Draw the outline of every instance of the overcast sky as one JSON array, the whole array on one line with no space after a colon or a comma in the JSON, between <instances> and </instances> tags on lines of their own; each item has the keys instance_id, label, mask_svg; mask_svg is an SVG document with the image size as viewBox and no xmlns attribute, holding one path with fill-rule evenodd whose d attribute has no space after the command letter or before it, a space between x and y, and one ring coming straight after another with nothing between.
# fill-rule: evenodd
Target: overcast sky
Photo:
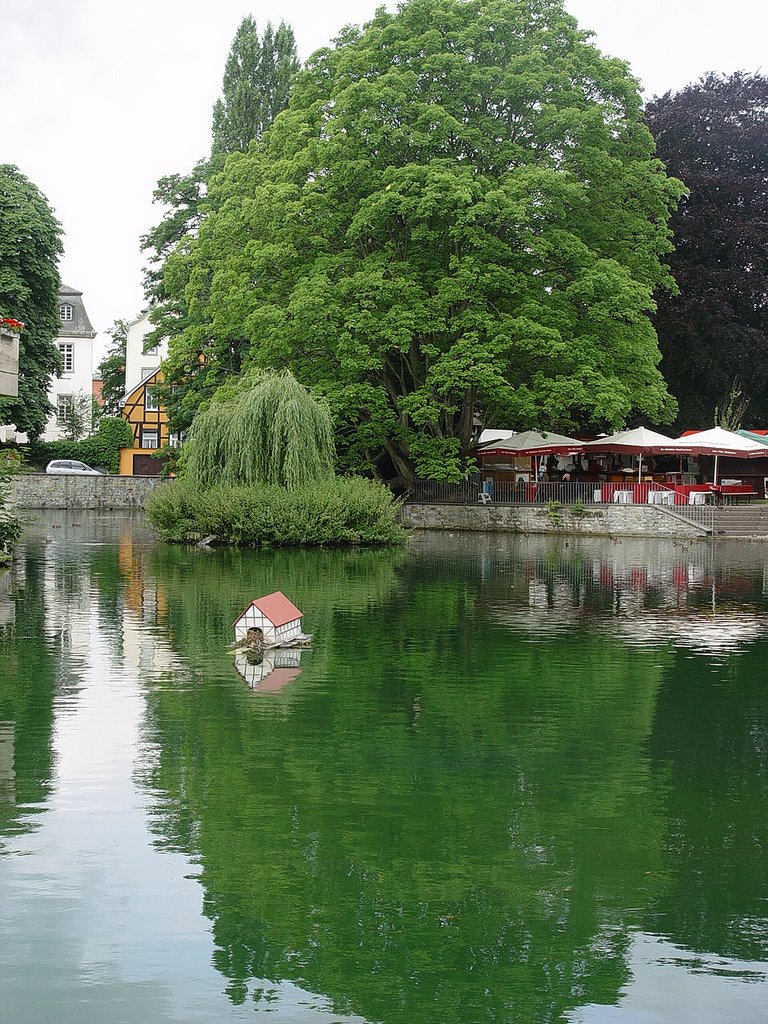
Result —
<instances>
[{"instance_id":1,"label":"overcast sky","mask_svg":"<svg viewBox=\"0 0 768 1024\"><path fill-rule=\"evenodd\" d=\"M140 236L159 219L160 210L152 205L152 189L161 175L186 171L209 151L211 107L219 92L227 52L240 19L251 13L260 26L283 19L293 25L302 59L334 37L342 25L367 21L381 0L337 0L333 5L307 0L213 0L0 0L0 24L3 36L0 117L0 162L16 164L47 196L65 230L65 253L61 267L63 281L81 290L95 330L106 333L116 318L133 319L142 309ZM628 60L648 96L679 88L708 71L764 70L768 22L768 2L761 0L566 0L566 5L605 53ZM100 353L107 338L102 332L97 344Z\"/></svg>"}]
</instances>

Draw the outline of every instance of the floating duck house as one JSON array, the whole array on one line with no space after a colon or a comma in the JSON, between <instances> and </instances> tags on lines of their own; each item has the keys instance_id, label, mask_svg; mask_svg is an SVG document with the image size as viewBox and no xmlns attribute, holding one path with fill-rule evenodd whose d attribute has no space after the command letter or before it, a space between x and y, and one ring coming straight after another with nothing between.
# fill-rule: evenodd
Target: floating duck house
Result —
<instances>
[{"instance_id":1,"label":"floating duck house","mask_svg":"<svg viewBox=\"0 0 768 1024\"><path fill-rule=\"evenodd\" d=\"M301 622L304 614L280 591L252 601L234 622L235 639L237 643L251 642L269 646L285 644L302 639Z\"/></svg>"}]
</instances>

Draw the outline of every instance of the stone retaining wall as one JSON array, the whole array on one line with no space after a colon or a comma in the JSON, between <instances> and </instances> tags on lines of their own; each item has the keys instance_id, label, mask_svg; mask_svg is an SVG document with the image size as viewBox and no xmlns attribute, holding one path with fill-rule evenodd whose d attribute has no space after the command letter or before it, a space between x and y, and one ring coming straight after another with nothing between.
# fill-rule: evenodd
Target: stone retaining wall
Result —
<instances>
[{"instance_id":1,"label":"stone retaining wall","mask_svg":"<svg viewBox=\"0 0 768 1024\"><path fill-rule=\"evenodd\" d=\"M545 506L524 505L516 506L491 505L407 504L402 508L402 522L410 528L437 530L505 532L529 534L574 534L600 536L659 537L694 539L707 537L708 531L698 524L653 505L607 505L603 507L587 506L581 514L576 514L566 506L552 514Z\"/></svg>"},{"instance_id":2,"label":"stone retaining wall","mask_svg":"<svg viewBox=\"0 0 768 1024\"><path fill-rule=\"evenodd\" d=\"M11 500L19 509L73 509L82 510L139 509L143 508L151 491L158 486L166 486L171 482L155 477L88 476L66 475L25 474L13 478L11 485Z\"/></svg>"}]
</instances>

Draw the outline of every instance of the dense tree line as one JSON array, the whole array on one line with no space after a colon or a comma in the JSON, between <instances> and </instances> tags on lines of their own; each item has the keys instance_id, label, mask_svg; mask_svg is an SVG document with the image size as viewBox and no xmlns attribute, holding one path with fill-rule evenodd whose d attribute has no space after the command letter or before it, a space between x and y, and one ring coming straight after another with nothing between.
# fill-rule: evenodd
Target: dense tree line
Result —
<instances>
[{"instance_id":1,"label":"dense tree line","mask_svg":"<svg viewBox=\"0 0 768 1024\"><path fill-rule=\"evenodd\" d=\"M659 294L656 321L663 357L661 369L679 404L679 425L687 427L710 427L717 410L722 410L730 392L739 391L748 402L746 417L756 426L768 424L768 77L738 73L728 77L712 74L674 94L668 93L647 106L647 120L668 171L683 180L688 190L672 219L676 249L669 259L679 292Z\"/></svg>"},{"instance_id":2,"label":"dense tree line","mask_svg":"<svg viewBox=\"0 0 768 1024\"><path fill-rule=\"evenodd\" d=\"M633 413L663 420L675 412L657 367L659 350L650 319L654 291L672 284L663 260L670 247L667 220L682 190L655 158L635 81L622 62L603 57L556 1L409 0L395 16L381 10L364 30L346 29L333 47L317 52L296 80L289 106L248 152L230 154L221 173L209 180L205 215L164 260L162 284L175 319L167 376L174 426L181 428L220 384L249 365L286 367L329 399L336 421L338 446L345 465L403 477L459 475L483 419L551 426L620 425Z\"/></svg>"},{"instance_id":3,"label":"dense tree line","mask_svg":"<svg viewBox=\"0 0 768 1024\"><path fill-rule=\"evenodd\" d=\"M636 83L623 63L600 55L557 0L410 0L395 15L380 11L365 29L348 28L299 72L292 31L283 25L260 36L252 19L244 19L233 41L213 119L211 155L187 175L162 178L156 194L168 213L144 241L153 261L146 283L158 331L170 338L165 394L174 429L184 432L220 386L252 367L287 368L331 403L341 465L391 476L459 476L483 424L593 431L642 420L660 425L677 417L680 425L708 426L734 393L742 391L755 423L767 414L765 265L768 80L757 75L711 76L642 107Z\"/></svg>"}]
</instances>

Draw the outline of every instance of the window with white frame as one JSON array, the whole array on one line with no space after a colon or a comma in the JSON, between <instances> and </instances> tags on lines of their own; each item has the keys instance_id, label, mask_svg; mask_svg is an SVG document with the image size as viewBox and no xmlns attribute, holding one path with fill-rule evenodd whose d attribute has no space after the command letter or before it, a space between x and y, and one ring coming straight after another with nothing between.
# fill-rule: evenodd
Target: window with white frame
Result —
<instances>
[{"instance_id":1,"label":"window with white frame","mask_svg":"<svg viewBox=\"0 0 768 1024\"><path fill-rule=\"evenodd\" d=\"M62 357L62 372L66 374L74 372L74 343L60 343L57 345Z\"/></svg>"},{"instance_id":2,"label":"window with white frame","mask_svg":"<svg viewBox=\"0 0 768 1024\"><path fill-rule=\"evenodd\" d=\"M141 447L145 449L155 449L159 447L159 433L157 428L142 428L141 437Z\"/></svg>"},{"instance_id":3,"label":"window with white frame","mask_svg":"<svg viewBox=\"0 0 768 1024\"><path fill-rule=\"evenodd\" d=\"M71 322L73 319L74 309L72 305L68 303L62 303L59 307L59 317L62 322Z\"/></svg>"},{"instance_id":4,"label":"window with white frame","mask_svg":"<svg viewBox=\"0 0 768 1024\"><path fill-rule=\"evenodd\" d=\"M149 386L145 386L145 411L159 411L159 403L153 387Z\"/></svg>"},{"instance_id":5,"label":"window with white frame","mask_svg":"<svg viewBox=\"0 0 768 1024\"><path fill-rule=\"evenodd\" d=\"M61 424L67 424L71 418L74 408L74 395L68 394L61 394L57 396L57 406L56 413L57 421Z\"/></svg>"},{"instance_id":6,"label":"window with white frame","mask_svg":"<svg viewBox=\"0 0 768 1024\"><path fill-rule=\"evenodd\" d=\"M143 380L147 377L155 372L157 368L155 367L142 367L141 372L140 379Z\"/></svg>"}]
</instances>

